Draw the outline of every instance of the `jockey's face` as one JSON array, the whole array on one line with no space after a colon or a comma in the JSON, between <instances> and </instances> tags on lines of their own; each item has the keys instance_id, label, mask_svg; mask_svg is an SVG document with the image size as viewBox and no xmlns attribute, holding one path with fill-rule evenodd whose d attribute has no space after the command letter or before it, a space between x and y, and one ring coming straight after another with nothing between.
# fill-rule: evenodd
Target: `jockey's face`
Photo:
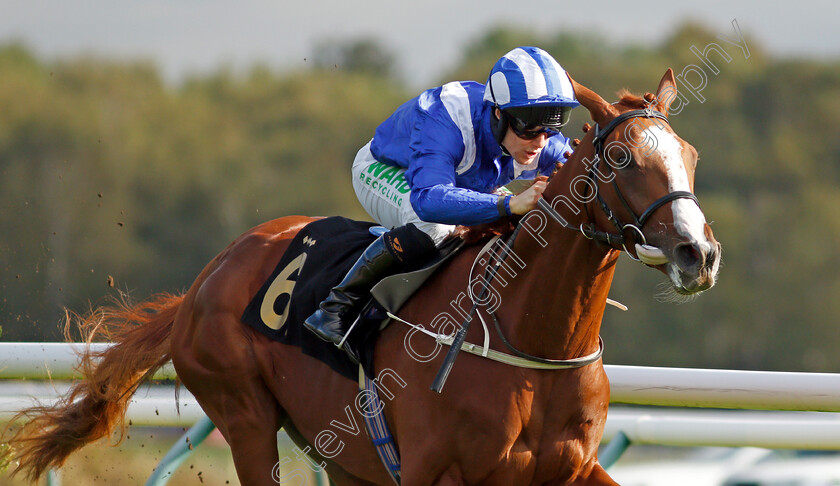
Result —
<instances>
[{"instance_id":1,"label":"jockey's face","mask_svg":"<svg viewBox=\"0 0 840 486\"><path fill-rule=\"evenodd\" d=\"M525 139L518 136L510 126L507 131L502 141L502 144L515 161L521 164L526 165L531 163L538 157L540 152L546 145L550 135L544 132L533 138L529 139Z\"/></svg>"}]
</instances>

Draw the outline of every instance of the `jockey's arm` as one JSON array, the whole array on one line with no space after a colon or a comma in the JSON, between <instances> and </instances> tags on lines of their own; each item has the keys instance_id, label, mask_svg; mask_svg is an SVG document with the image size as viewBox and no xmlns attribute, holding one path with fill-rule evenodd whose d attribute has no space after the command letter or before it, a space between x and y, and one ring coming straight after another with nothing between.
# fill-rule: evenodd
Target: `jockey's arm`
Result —
<instances>
[{"instance_id":1,"label":"jockey's arm","mask_svg":"<svg viewBox=\"0 0 840 486\"><path fill-rule=\"evenodd\" d=\"M499 198L505 196L499 196L457 187L452 183L442 183L424 187L416 187L412 189L410 200L413 208L421 220L446 224L475 225L491 222L499 219L502 215L499 208ZM508 196L508 201L502 200L502 204L505 204L505 215L509 214L508 209L512 197Z\"/></svg>"}]
</instances>

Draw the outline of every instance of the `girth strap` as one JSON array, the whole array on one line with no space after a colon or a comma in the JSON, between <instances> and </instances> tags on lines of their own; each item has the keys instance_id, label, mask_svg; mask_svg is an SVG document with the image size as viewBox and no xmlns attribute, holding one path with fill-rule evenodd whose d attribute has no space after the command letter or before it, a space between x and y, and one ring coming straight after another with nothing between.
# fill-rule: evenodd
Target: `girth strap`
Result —
<instances>
[{"instance_id":1,"label":"girth strap","mask_svg":"<svg viewBox=\"0 0 840 486\"><path fill-rule=\"evenodd\" d=\"M400 456L395 442L384 415L384 409L375 384L367 377L361 364L359 370L359 384L360 395L365 393L365 399L361 401L364 407L362 414L368 434L379 456L389 475L397 486L401 485L401 465ZM360 401L358 397L355 401L358 405Z\"/></svg>"}]
</instances>

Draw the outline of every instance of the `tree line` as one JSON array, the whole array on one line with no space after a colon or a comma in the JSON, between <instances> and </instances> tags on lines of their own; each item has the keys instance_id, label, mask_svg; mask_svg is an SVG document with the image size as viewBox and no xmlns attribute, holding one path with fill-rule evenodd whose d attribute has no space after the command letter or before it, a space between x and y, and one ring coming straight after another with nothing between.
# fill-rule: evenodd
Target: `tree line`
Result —
<instances>
[{"instance_id":1,"label":"tree line","mask_svg":"<svg viewBox=\"0 0 840 486\"><path fill-rule=\"evenodd\" d=\"M155 291L183 291L211 258L242 232L263 221L290 214L333 215L369 219L355 200L348 171L357 149L369 140L376 126L401 103L417 94L397 79L393 54L369 39L338 49L322 48L308 69L285 72L258 65L247 73L219 72L167 85L153 64L80 57L47 62L20 45L0 46L0 321L3 341L58 340L65 309L81 313L122 291L139 301ZM460 63L438 80L469 79L483 82L497 58L516 45L538 45L549 51L576 79L610 100L621 87L637 93L652 91L668 66L691 82L700 82L690 65L706 71L702 102L694 96L672 120L673 129L700 151L695 190L724 250L719 284L693 302L679 305L656 301L657 284L666 277L622 258L610 296L630 306L628 313L608 309L603 328L607 362L649 365L831 371L840 369L840 334L834 328L840 314L840 137L840 62L780 59L768 55L748 37L749 58L707 28L685 24L659 45L619 45L595 39L592 34L537 35L526 30L495 29L466 45ZM566 135L580 138L587 113L576 109ZM719 71L716 75L696 54L716 42L732 59L710 50L707 58Z\"/></svg>"}]
</instances>

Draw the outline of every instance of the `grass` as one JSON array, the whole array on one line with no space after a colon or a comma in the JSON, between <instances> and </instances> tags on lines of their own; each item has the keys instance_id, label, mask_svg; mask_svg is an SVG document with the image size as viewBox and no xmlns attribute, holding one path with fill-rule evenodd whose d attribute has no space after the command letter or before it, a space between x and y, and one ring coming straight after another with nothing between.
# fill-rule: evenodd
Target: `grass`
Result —
<instances>
[{"instance_id":1,"label":"grass","mask_svg":"<svg viewBox=\"0 0 840 486\"><path fill-rule=\"evenodd\" d=\"M183 428L139 427L130 427L123 442L116 446L112 445L114 441L101 441L87 446L70 457L65 465L57 471L62 486L108 485L117 486L144 485L157 465L184 432ZM239 485L229 448L221 435L216 430L206 441L196 447L167 483L174 486L220 486ZM17 478L9 478L9 471L0 472L0 486L31 486ZM291 451L291 443L286 440L281 446L280 457L295 457ZM290 463L284 470L301 469L301 464ZM317 484L313 475L306 484L312 485ZM43 478L38 485L48 484Z\"/></svg>"}]
</instances>

